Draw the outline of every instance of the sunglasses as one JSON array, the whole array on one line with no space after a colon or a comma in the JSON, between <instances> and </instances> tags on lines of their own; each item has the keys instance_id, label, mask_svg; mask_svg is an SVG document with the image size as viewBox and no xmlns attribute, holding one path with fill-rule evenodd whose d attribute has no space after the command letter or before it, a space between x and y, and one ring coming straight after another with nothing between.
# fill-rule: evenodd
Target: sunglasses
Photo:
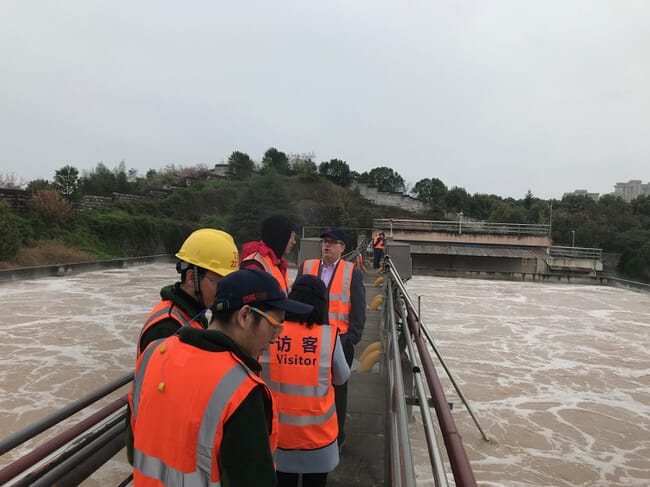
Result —
<instances>
[{"instance_id":1,"label":"sunglasses","mask_svg":"<svg viewBox=\"0 0 650 487\"><path fill-rule=\"evenodd\" d=\"M249 306L251 310L252 310L257 314L265 318L271 325L276 326L283 326L283 321L278 321L278 320L267 313L262 311L255 307L251 306Z\"/></svg>"}]
</instances>

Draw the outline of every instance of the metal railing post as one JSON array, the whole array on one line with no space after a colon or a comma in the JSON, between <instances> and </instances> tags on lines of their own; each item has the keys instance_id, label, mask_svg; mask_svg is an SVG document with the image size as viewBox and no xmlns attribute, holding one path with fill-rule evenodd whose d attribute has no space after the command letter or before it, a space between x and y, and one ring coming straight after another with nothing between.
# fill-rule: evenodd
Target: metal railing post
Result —
<instances>
[{"instance_id":1,"label":"metal railing post","mask_svg":"<svg viewBox=\"0 0 650 487\"><path fill-rule=\"evenodd\" d=\"M420 331L424 334L439 360L456 391L469 413L484 439L489 442L489 438L480 425L474 413L461 390L458 384L446 363L433 339L430 335L426 327L420 325ZM408 293L403 282L389 261L390 257L388 256L383 257L389 265L385 264L399 288L407 304L414 314L416 314L417 310ZM418 314L416 317L421 324L420 319Z\"/></svg>"}]
</instances>

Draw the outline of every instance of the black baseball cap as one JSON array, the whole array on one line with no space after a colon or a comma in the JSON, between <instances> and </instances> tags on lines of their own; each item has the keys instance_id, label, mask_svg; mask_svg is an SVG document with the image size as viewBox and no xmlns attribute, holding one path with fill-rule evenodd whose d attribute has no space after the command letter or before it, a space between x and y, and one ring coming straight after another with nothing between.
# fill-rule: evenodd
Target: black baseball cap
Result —
<instances>
[{"instance_id":1,"label":"black baseball cap","mask_svg":"<svg viewBox=\"0 0 650 487\"><path fill-rule=\"evenodd\" d=\"M215 302L210 309L214 311L225 311L239 309L246 305L255 306L263 304L271 308L281 309L291 313L300 314L306 314L312 312L313 306L287 298L276 279L270 274L264 271L255 269L240 269L224 277L218 282Z\"/></svg>"},{"instance_id":2,"label":"black baseball cap","mask_svg":"<svg viewBox=\"0 0 650 487\"><path fill-rule=\"evenodd\" d=\"M340 228L334 227L330 227L324 231L320 236L321 239L327 237L329 237L335 240L345 243L346 241L346 236L344 232Z\"/></svg>"}]
</instances>

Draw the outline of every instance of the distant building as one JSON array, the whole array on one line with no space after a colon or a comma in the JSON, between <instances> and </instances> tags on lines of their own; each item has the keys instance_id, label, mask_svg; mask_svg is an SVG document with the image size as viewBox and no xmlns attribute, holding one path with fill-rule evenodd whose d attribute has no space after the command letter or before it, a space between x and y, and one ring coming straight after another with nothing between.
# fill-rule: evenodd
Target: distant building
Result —
<instances>
[{"instance_id":1,"label":"distant building","mask_svg":"<svg viewBox=\"0 0 650 487\"><path fill-rule=\"evenodd\" d=\"M650 196L650 183L643 184L641 180L631 180L626 183L620 182L615 184L615 188L614 195L619 196L629 203L631 201L639 196Z\"/></svg>"},{"instance_id":2,"label":"distant building","mask_svg":"<svg viewBox=\"0 0 650 487\"><path fill-rule=\"evenodd\" d=\"M215 164L214 167L211 172L212 175L218 178L229 178L230 176L230 165L228 164Z\"/></svg>"},{"instance_id":3,"label":"distant building","mask_svg":"<svg viewBox=\"0 0 650 487\"><path fill-rule=\"evenodd\" d=\"M413 212L421 212L426 210L426 206L420 201L408 195L401 193L394 193L382 192L365 184L353 182L351 185L351 189L358 189L361 195L366 199L378 205L393 206Z\"/></svg>"},{"instance_id":4,"label":"distant building","mask_svg":"<svg viewBox=\"0 0 650 487\"><path fill-rule=\"evenodd\" d=\"M563 194L563 197L570 196L585 196L593 199L594 200L598 200L599 196L599 193L588 192L587 190L583 189L577 189L572 192Z\"/></svg>"}]
</instances>

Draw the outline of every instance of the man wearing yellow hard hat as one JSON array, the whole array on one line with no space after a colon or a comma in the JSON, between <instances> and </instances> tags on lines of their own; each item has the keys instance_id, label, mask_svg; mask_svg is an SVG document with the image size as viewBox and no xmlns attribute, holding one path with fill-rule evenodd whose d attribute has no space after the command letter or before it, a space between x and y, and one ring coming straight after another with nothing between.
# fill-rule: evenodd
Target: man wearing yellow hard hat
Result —
<instances>
[{"instance_id":1,"label":"man wearing yellow hard hat","mask_svg":"<svg viewBox=\"0 0 650 487\"><path fill-rule=\"evenodd\" d=\"M139 356L152 341L174 335L181 326L190 326L198 328L207 328L207 322L201 313L213 304L215 298L217 282L223 277L239 269L239 257L237 247L231 235L223 231L210 228L204 228L195 231L186 239L176 254L178 261L176 267L181 276L180 282L162 288L160 293L161 299L147 317L139 337L137 355Z\"/></svg>"},{"instance_id":2,"label":"man wearing yellow hard hat","mask_svg":"<svg viewBox=\"0 0 650 487\"><path fill-rule=\"evenodd\" d=\"M140 356L150 343L176 334L179 329L185 326L204 329L208 324L203 312L214 304L217 284L221 278L239 269L239 257L237 247L231 235L223 231L210 228L204 228L195 231L188 236L175 256L179 259L176 265L176 270L182 276L180 281L162 288L160 292L161 299L146 318L138 340L136 357ZM130 423L131 411L127 408L125 441L127 446L127 458L133 465L133 434Z\"/></svg>"}]
</instances>

